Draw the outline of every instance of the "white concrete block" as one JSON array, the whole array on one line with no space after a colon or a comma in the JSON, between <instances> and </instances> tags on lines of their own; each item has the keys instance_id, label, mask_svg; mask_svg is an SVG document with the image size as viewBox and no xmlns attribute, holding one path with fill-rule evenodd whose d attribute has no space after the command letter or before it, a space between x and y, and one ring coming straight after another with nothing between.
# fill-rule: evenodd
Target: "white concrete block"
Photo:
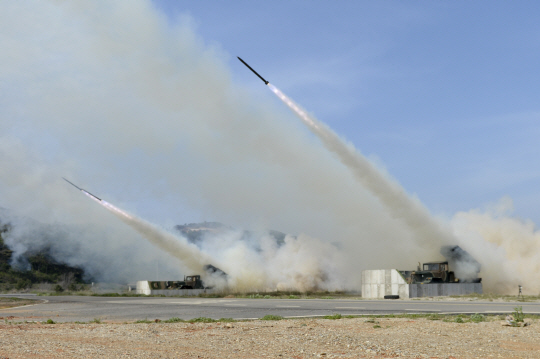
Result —
<instances>
[{"instance_id":1,"label":"white concrete block","mask_svg":"<svg viewBox=\"0 0 540 359\"><path fill-rule=\"evenodd\" d=\"M148 281L137 281L136 286L136 294L150 295L151 293L151 291L150 286Z\"/></svg>"}]
</instances>

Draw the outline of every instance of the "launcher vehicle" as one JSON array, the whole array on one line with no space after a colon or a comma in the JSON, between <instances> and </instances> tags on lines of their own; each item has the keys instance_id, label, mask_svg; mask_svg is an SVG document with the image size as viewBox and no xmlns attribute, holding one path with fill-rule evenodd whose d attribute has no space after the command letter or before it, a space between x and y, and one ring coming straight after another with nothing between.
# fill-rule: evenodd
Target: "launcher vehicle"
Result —
<instances>
[{"instance_id":1,"label":"launcher vehicle","mask_svg":"<svg viewBox=\"0 0 540 359\"><path fill-rule=\"evenodd\" d=\"M420 262L416 271L401 271L402 275L409 284L448 283L480 283L482 278L477 278L481 268L480 263L475 260L470 254L458 246L442 246L441 253L448 261L437 261L424 263L421 267ZM459 274L457 275L452 271L449 270L450 266Z\"/></svg>"},{"instance_id":2,"label":"launcher vehicle","mask_svg":"<svg viewBox=\"0 0 540 359\"><path fill-rule=\"evenodd\" d=\"M212 287L205 285L201 278L201 275L189 275L184 277L184 281L149 281L149 285L152 290L177 289L212 289ZM221 269L210 264L208 264L203 267L207 275L211 275L215 277L221 278L226 281L228 276L227 273L222 270Z\"/></svg>"},{"instance_id":3,"label":"launcher vehicle","mask_svg":"<svg viewBox=\"0 0 540 359\"><path fill-rule=\"evenodd\" d=\"M455 275L453 271L449 271L449 265L447 261L442 262L434 262L424 263L422 268L419 267L417 271L410 272L409 283L452 283L456 282Z\"/></svg>"},{"instance_id":4,"label":"launcher vehicle","mask_svg":"<svg viewBox=\"0 0 540 359\"><path fill-rule=\"evenodd\" d=\"M149 282L151 290L172 289L204 289L205 287L201 279L201 275L190 275L188 276L184 276L184 281L151 281Z\"/></svg>"}]
</instances>

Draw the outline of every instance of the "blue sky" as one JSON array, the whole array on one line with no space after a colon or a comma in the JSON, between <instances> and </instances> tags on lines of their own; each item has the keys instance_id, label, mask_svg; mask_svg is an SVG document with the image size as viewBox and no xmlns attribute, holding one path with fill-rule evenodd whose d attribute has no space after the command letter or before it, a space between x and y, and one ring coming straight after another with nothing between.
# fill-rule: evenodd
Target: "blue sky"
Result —
<instances>
[{"instance_id":1,"label":"blue sky","mask_svg":"<svg viewBox=\"0 0 540 359\"><path fill-rule=\"evenodd\" d=\"M180 13L189 15L206 44L218 47L227 56L232 77L257 91L262 84L235 59L240 56L272 83L280 88L366 154L385 167L410 193L415 193L433 212L450 216L455 212L484 207L507 195L513 199L516 215L540 222L539 201L540 167L538 163L540 126L538 122L540 114L537 65L540 61L540 25L537 20L540 4L532 1L511 2L501 1L377 1L290 1L277 4L245 1L225 2L197 2L153 1L174 23Z\"/></svg>"},{"instance_id":2,"label":"blue sky","mask_svg":"<svg viewBox=\"0 0 540 359\"><path fill-rule=\"evenodd\" d=\"M539 120L540 114L537 65L540 61L539 3L530 1L288 1L284 2L222 1L97 0L68 2L20 0L0 4L0 203L9 213L50 225L64 224L76 228L54 245L64 250L70 263L101 267L121 256L134 258L142 274L164 253L63 181L62 176L122 209L162 227L207 220L252 230L264 236L265 230L273 229L308 238L305 242L324 251L310 257L316 264L329 243L347 259L332 261L345 266L335 273L354 275L364 268L413 268L418 261L436 260L446 236L433 235L417 222L404 220L405 210L375 184L384 177L372 175L370 183L323 144L263 83L235 58L240 56L264 77L350 143L428 208L427 221L439 225L483 264L492 281L501 281L501 262L505 265L506 283L531 282L530 275L537 272L540 213ZM492 213L499 208L507 210L511 198L515 212ZM288 263L294 263L302 255L292 253ZM418 204L406 197L409 210Z\"/></svg>"},{"instance_id":3,"label":"blue sky","mask_svg":"<svg viewBox=\"0 0 540 359\"><path fill-rule=\"evenodd\" d=\"M2 177L8 193L33 193L48 182L56 198L65 192L64 183L57 184L58 173L143 217L166 225L208 219L248 226L259 221L281 230L306 231L326 216L344 217L339 208L363 212L355 203L366 200L366 209L375 206L351 179L349 173L264 85L235 58L240 56L270 81L394 177L410 193L417 196L434 214L450 218L457 212L490 206L507 196L514 201L515 215L540 223L539 164L539 100L537 65L540 61L540 29L537 2L463 1L292 1L273 3L245 1L221 2L141 0L130 2L44 2L38 6L26 1L2 4L0 45L7 50L0 54L0 113L6 160ZM286 201L297 205L291 213L308 212L304 223L295 227L290 213L277 214ZM32 208L36 199L13 196L13 202ZM59 208L63 204L43 202L43 208ZM347 198L347 191L359 191L358 197ZM313 189L303 185L314 178ZM3 197L4 207L14 206ZM323 225L315 235L325 235Z\"/></svg>"},{"instance_id":4,"label":"blue sky","mask_svg":"<svg viewBox=\"0 0 540 359\"><path fill-rule=\"evenodd\" d=\"M538 2L478 1L177 1L142 0L44 1L0 1L0 211L16 229L8 239L19 254L28 249L54 248L56 259L85 268L105 281L122 281L144 278L160 264L160 272L172 279L192 272L178 263L179 252L154 245L165 229L189 222L218 221L235 228L252 230L254 243L267 243L269 248L256 252L236 234L220 236L203 250L229 273L260 273L272 288L285 277L300 274L310 280L328 274L328 284L358 289L362 268L414 268L419 261L439 260L441 244L458 244L482 263L484 291L511 292L515 283L528 283L528 292L538 293L540 224L539 101L540 26ZM351 144L428 208L404 195L400 187L365 164L362 156L348 156L351 152L316 136L258 79L235 58L240 56L264 77ZM127 225L66 183L62 177L153 225ZM279 250L265 237L269 228L298 237ZM509 199L513 200L514 212L508 212Z\"/></svg>"}]
</instances>

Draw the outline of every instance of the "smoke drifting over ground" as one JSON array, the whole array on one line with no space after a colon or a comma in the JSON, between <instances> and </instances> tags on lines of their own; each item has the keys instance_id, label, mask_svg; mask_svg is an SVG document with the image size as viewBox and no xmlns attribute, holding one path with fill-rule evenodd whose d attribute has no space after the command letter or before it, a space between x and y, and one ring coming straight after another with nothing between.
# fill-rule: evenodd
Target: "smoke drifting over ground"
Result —
<instances>
[{"instance_id":1,"label":"smoke drifting over ground","mask_svg":"<svg viewBox=\"0 0 540 359\"><path fill-rule=\"evenodd\" d=\"M229 275L228 286L230 290L244 291L265 290L296 290L305 291L321 289L336 290L344 288L344 282L340 265L341 256L337 247L320 241L320 240L303 235L296 237L282 234L284 238L278 238L270 232L264 231L257 232L236 230L231 228L223 228L215 233L199 228L204 232L197 242L198 246L206 253L210 254Z\"/></svg>"},{"instance_id":2,"label":"smoke drifting over ground","mask_svg":"<svg viewBox=\"0 0 540 359\"><path fill-rule=\"evenodd\" d=\"M518 285L522 285L525 294L540 294L540 281L537 276L540 271L540 233L535 224L529 221L524 221L511 217L512 211L512 201L508 198L504 198L496 205L491 207L484 211L475 210L457 213L453 220L456 236L465 244L472 255L482 260L482 274L487 280L484 285L484 291L490 291L517 294Z\"/></svg>"},{"instance_id":3,"label":"smoke drifting over ground","mask_svg":"<svg viewBox=\"0 0 540 359\"><path fill-rule=\"evenodd\" d=\"M31 255L44 250L48 252L53 258L69 265L79 267L85 270L86 279L94 281L115 282L125 282L140 278L155 279L162 276L167 277L177 277L187 270L185 266L166 253L156 253L155 246L133 234L128 228L104 226L69 224L58 222L46 223L40 222L24 217L14 216L11 211L2 211L1 215L2 223L9 222L12 228L3 235L6 244L13 250L12 261L17 269L27 269L28 264L24 259L24 255ZM112 220L112 224L118 220L104 211ZM138 263L130 264L135 258ZM104 223L109 222L104 218Z\"/></svg>"},{"instance_id":4,"label":"smoke drifting over ground","mask_svg":"<svg viewBox=\"0 0 540 359\"><path fill-rule=\"evenodd\" d=\"M53 247L56 258L81 267L98 279L112 281L147 279L176 279L196 268L170 254L170 249L153 245L147 239L153 235L173 236L150 222L170 227L181 222L215 219L238 228L275 229L293 234L281 248L263 235L256 237L261 250L254 249L234 235L208 240L199 253L233 276L236 288L248 290L272 287L306 289L359 289L360 270L370 268L414 268L417 262L440 259L438 244L447 243L448 233L425 209L350 147L335 147L336 136L318 124L327 134L319 135L331 153L299 125L282 104L256 98L230 78L227 63L236 60L198 37L188 16L172 23L154 8L150 1L142 1L42 2L21 1L0 3L0 153L0 205L9 211L5 216L15 224L8 243L13 246ZM499 291L533 269L533 258L538 251L538 237L532 225L516 222L513 231L521 225L529 228L531 247L522 271L513 270L514 252L510 234L497 242L487 228L502 229L496 222L471 213L457 216L453 223L460 244L482 263L484 282ZM136 231L74 191L60 177L64 177L148 221ZM492 247L496 260L508 262L508 277L491 276L490 261L481 250ZM62 228L52 235L44 235L44 228ZM172 243L183 238L166 237Z\"/></svg>"}]
</instances>

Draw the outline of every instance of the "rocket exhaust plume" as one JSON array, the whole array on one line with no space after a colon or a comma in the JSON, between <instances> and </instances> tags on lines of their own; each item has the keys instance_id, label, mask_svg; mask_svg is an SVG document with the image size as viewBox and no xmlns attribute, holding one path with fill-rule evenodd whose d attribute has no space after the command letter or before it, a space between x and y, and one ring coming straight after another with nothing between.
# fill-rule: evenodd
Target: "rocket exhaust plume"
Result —
<instances>
[{"instance_id":1,"label":"rocket exhaust plume","mask_svg":"<svg viewBox=\"0 0 540 359\"><path fill-rule=\"evenodd\" d=\"M442 229L420 202L410 197L400 185L385 176L358 151L351 145L342 140L339 136L324 124L309 114L276 87L267 81L239 57L237 58L262 80L279 99L283 101L324 144L327 149L337 155L341 162L351 170L358 181L370 190L385 206L393 217L402 220L415 232L417 242L425 248L430 248L437 251L442 243L455 243L453 236Z\"/></svg>"},{"instance_id":2,"label":"rocket exhaust plume","mask_svg":"<svg viewBox=\"0 0 540 359\"><path fill-rule=\"evenodd\" d=\"M323 143L327 149L337 155L340 161L351 170L357 180L374 194L385 206L393 217L401 220L409 226L417 236L416 240L423 247L438 251L442 243L455 243L455 240L450 233L444 230L419 201L410 197L401 186L384 175L358 151L350 144L346 142L324 124L308 113L272 84L267 84L271 91L289 107L301 120Z\"/></svg>"},{"instance_id":3,"label":"rocket exhaust plume","mask_svg":"<svg viewBox=\"0 0 540 359\"><path fill-rule=\"evenodd\" d=\"M153 244L180 260L187 268L195 273L204 273L204 266L210 263L215 263L209 256L201 252L195 245L188 243L185 238L178 237L161 229L150 223L142 219L132 215L109 203L97 197L64 178L69 183L78 189L86 195L100 204L148 240Z\"/></svg>"}]
</instances>

